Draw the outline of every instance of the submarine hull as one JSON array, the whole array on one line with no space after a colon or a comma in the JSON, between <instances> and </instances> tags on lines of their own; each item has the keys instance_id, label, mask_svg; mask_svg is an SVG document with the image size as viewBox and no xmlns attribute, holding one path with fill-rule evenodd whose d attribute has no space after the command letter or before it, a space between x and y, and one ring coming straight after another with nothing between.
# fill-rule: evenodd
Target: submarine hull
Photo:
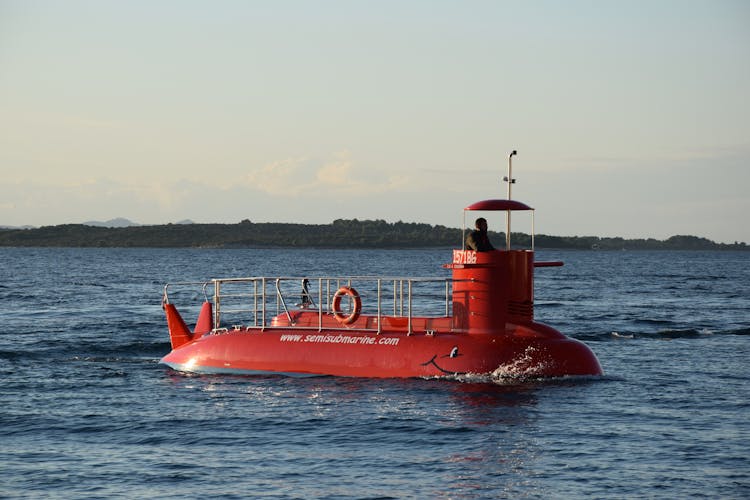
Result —
<instances>
[{"instance_id":1,"label":"submarine hull","mask_svg":"<svg viewBox=\"0 0 750 500\"><path fill-rule=\"evenodd\" d=\"M528 327L524 327L522 334L510 332L502 334L429 334L365 333L334 330L303 332L293 329L277 329L261 331L236 330L202 336L175 349L160 361L178 371L202 373L227 373L246 374L275 373L291 375L326 375L375 378L438 377L467 374L491 374L503 377L548 377L602 375L602 369L592 351L584 343L562 336L551 338L528 338Z\"/></svg>"}]
</instances>

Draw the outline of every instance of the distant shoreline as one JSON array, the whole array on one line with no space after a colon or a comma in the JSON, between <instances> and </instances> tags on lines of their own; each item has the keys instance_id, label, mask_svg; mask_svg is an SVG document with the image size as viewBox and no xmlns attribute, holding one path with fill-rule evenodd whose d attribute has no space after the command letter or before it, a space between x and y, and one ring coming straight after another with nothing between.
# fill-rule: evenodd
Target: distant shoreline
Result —
<instances>
[{"instance_id":1,"label":"distant shoreline","mask_svg":"<svg viewBox=\"0 0 750 500\"><path fill-rule=\"evenodd\" d=\"M267 248L272 247L295 248L423 248L460 246L462 239L461 229L418 223L388 223L382 220L347 220L339 219L330 224L252 223L248 219L236 224L174 224L120 227L104 227L81 224L68 224L36 228L0 229L0 247L18 247L145 248ZM717 243L702 237L679 235L664 240L585 236L552 236L539 234L534 237L535 248L606 250L749 250L745 241L732 244ZM523 248L530 247L531 237L523 233L513 233L513 244ZM491 239L499 248L505 241L504 233L491 232Z\"/></svg>"}]
</instances>

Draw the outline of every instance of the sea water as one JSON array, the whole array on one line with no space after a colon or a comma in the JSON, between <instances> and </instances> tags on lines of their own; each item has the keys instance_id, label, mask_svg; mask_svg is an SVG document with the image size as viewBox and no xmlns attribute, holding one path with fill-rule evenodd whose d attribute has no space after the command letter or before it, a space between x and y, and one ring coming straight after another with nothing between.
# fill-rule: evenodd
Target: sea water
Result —
<instances>
[{"instance_id":1,"label":"sea water","mask_svg":"<svg viewBox=\"0 0 750 500\"><path fill-rule=\"evenodd\" d=\"M170 348L160 300L165 282L240 276L300 276L361 275L448 276L440 266L451 259L450 249L395 250L189 249L36 249L0 248L0 498L466 498L749 498L750 490L750 252L649 252L539 251L537 258L565 260L564 268L537 268L535 318L589 344L600 360L606 375L597 378L516 381L487 377L433 380L411 379L290 378L281 376L193 376L175 372L157 363Z\"/></svg>"}]
</instances>

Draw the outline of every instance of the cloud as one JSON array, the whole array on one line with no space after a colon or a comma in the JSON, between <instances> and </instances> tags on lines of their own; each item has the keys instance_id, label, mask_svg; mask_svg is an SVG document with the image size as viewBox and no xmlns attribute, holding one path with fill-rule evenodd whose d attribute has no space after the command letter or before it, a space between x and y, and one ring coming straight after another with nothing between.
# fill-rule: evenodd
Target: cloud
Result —
<instances>
[{"instance_id":1,"label":"cloud","mask_svg":"<svg viewBox=\"0 0 750 500\"><path fill-rule=\"evenodd\" d=\"M16 225L28 224L41 225L67 223L98 218L111 218L123 216L141 222L151 222L143 219L150 218L156 223L166 216L179 217L186 207L203 199L206 187L196 183L181 181L173 183L135 182L123 182L107 178L69 179L61 184L50 181L20 181L0 184L0 195L4 201L0 204L0 223Z\"/></svg>"},{"instance_id":2,"label":"cloud","mask_svg":"<svg viewBox=\"0 0 750 500\"><path fill-rule=\"evenodd\" d=\"M270 163L264 166L247 174L243 183L248 185L253 189L273 195L288 195L292 196L298 194L301 189L299 179L306 175L305 165L307 160L303 158L291 158Z\"/></svg>"},{"instance_id":3,"label":"cloud","mask_svg":"<svg viewBox=\"0 0 750 500\"><path fill-rule=\"evenodd\" d=\"M347 151L334 153L332 160L323 163L305 158L292 158L271 163L251 172L245 176L243 183L258 191L275 196L296 197L306 195L317 197L330 195L357 197L409 189L409 177L404 175L389 175L382 177L377 174L368 175L355 165Z\"/></svg>"},{"instance_id":4,"label":"cloud","mask_svg":"<svg viewBox=\"0 0 750 500\"><path fill-rule=\"evenodd\" d=\"M317 184L321 185L347 189L355 188L359 189L361 184L352 174L352 163L348 156L344 153L339 153L337 159L332 162L320 167L316 173Z\"/></svg>"},{"instance_id":5,"label":"cloud","mask_svg":"<svg viewBox=\"0 0 750 500\"><path fill-rule=\"evenodd\" d=\"M221 183L210 177L169 179L139 178L126 180L108 177L68 177L60 181L49 178L44 180L29 179L0 183L0 223L16 225L24 224L43 225L120 217L125 217L141 223L157 223L184 218L224 220L249 216L258 217L315 220L317 216L328 220L336 210L332 208L352 199L362 200L394 193L398 196L414 188L407 175L386 173L356 166L347 151L334 153L327 161L317 161L303 157L286 159L270 163L243 176L225 178ZM299 213L299 207L314 207L303 215ZM291 206L297 207L289 213L284 212Z\"/></svg>"}]
</instances>

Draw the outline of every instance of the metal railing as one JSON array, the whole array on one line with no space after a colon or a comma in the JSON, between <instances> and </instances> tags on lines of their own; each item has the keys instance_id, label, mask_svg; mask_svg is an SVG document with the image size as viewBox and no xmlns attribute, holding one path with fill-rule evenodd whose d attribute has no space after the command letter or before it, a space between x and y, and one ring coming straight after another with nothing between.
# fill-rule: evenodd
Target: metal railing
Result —
<instances>
[{"instance_id":1,"label":"metal railing","mask_svg":"<svg viewBox=\"0 0 750 500\"><path fill-rule=\"evenodd\" d=\"M381 317L390 316L407 319L407 333L412 333L412 318L417 317L447 317L451 315L452 290L453 278L422 278L353 276L349 277L321 277L317 278L297 277L255 277L216 279L204 282L176 282L165 284L163 302L171 302L170 293L174 296L179 295L178 300L189 299L195 301L195 291L191 295L189 291L201 286L205 300L213 302L213 324L215 330L230 328L262 329L273 328L270 324L273 318L283 314L292 327L322 330L324 316L334 313L331 304L335 293L343 286L356 288L362 303L362 314L378 318L373 322L378 328L356 328L341 326L341 329L381 332ZM295 326L294 313L299 311L316 311L318 316L318 326Z\"/></svg>"}]
</instances>

